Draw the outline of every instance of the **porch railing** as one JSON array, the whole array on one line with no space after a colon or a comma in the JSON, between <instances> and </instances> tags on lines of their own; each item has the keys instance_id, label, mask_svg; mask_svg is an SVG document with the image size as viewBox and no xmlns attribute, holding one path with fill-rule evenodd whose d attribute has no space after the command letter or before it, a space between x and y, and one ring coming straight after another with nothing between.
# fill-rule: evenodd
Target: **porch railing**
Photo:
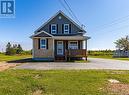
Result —
<instances>
[{"instance_id":1,"label":"porch railing","mask_svg":"<svg viewBox=\"0 0 129 95\"><path fill-rule=\"evenodd\" d=\"M87 57L87 53L86 49L70 49L66 51L66 56L69 57Z\"/></svg>"}]
</instances>

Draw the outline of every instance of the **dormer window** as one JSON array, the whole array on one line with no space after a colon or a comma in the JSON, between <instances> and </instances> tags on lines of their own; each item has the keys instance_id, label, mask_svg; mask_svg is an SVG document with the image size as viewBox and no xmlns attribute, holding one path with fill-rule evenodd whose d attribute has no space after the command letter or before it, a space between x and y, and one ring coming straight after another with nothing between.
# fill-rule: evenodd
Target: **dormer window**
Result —
<instances>
[{"instance_id":1,"label":"dormer window","mask_svg":"<svg viewBox=\"0 0 129 95\"><path fill-rule=\"evenodd\" d=\"M56 34L57 32L57 28L56 24L51 24L51 34Z\"/></svg>"},{"instance_id":2,"label":"dormer window","mask_svg":"<svg viewBox=\"0 0 129 95\"><path fill-rule=\"evenodd\" d=\"M64 34L69 34L69 24L64 24Z\"/></svg>"}]
</instances>

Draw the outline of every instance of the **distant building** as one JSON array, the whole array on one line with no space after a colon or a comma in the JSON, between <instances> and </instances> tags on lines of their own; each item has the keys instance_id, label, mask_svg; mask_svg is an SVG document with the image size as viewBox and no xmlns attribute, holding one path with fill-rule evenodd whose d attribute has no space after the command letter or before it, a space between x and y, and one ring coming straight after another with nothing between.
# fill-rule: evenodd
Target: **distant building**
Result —
<instances>
[{"instance_id":1,"label":"distant building","mask_svg":"<svg viewBox=\"0 0 129 95\"><path fill-rule=\"evenodd\" d=\"M114 51L113 57L117 57L115 58L120 57L128 57L129 59L129 51L119 50L115 50L117 51Z\"/></svg>"}]
</instances>

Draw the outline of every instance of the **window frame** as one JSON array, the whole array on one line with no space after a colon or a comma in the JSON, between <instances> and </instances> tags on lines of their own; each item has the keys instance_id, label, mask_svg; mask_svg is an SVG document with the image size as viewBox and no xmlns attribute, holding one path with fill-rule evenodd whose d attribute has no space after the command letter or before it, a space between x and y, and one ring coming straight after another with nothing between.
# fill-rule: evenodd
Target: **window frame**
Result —
<instances>
[{"instance_id":1,"label":"window frame","mask_svg":"<svg viewBox=\"0 0 129 95\"><path fill-rule=\"evenodd\" d=\"M43 38L41 38L40 41L40 49L46 49L47 47L47 39ZM45 44L42 44L42 40L45 40ZM41 47L44 46L45 46L45 48Z\"/></svg>"},{"instance_id":2,"label":"window frame","mask_svg":"<svg viewBox=\"0 0 129 95\"><path fill-rule=\"evenodd\" d=\"M70 25L69 24L64 24L64 34L69 34L70 29ZM68 25L68 29L65 29L65 25L66 27ZM67 31L67 32L66 33L66 31Z\"/></svg>"},{"instance_id":3,"label":"window frame","mask_svg":"<svg viewBox=\"0 0 129 95\"><path fill-rule=\"evenodd\" d=\"M71 46L70 43L72 42L76 42L77 44L77 50L79 48L78 45L78 41L69 41L68 44L68 48L69 50Z\"/></svg>"},{"instance_id":4,"label":"window frame","mask_svg":"<svg viewBox=\"0 0 129 95\"><path fill-rule=\"evenodd\" d=\"M57 25L55 24L51 24L51 34L56 34L57 32ZM55 30L52 29L53 26L55 26Z\"/></svg>"}]
</instances>

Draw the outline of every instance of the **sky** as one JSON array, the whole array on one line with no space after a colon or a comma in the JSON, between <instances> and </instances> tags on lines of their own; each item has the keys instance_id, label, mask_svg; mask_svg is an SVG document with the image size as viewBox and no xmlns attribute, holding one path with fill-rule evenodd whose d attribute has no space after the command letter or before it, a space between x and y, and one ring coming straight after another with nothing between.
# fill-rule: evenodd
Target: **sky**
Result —
<instances>
[{"instance_id":1,"label":"sky","mask_svg":"<svg viewBox=\"0 0 129 95\"><path fill-rule=\"evenodd\" d=\"M118 39L127 35L129 35L129 0L66 0L70 6L74 13L81 23L81 24L85 25L85 30L87 31L86 35L91 37L91 38L88 42L88 50L113 49L115 49L115 45L114 42ZM23 49L27 50L32 49L32 41L29 37L33 34L36 29L38 28L52 16L57 12L61 10L67 15L71 18L69 14L65 9L60 3L59 0L15 0L15 10L16 10L15 14L15 18L0 18L0 51L5 50L5 47L8 41L9 42L14 43L12 44L18 43L22 45ZM75 18L72 19L75 20Z\"/></svg>"}]
</instances>

